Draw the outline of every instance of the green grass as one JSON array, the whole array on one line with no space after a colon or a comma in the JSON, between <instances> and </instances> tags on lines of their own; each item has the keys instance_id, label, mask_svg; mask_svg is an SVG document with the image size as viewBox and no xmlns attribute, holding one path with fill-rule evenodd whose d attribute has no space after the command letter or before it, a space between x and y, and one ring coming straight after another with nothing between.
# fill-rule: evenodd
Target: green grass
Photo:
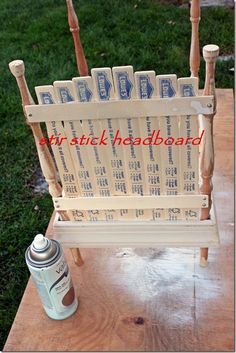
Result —
<instances>
[{"instance_id":1,"label":"green grass","mask_svg":"<svg viewBox=\"0 0 236 353\"><path fill-rule=\"evenodd\" d=\"M24 260L24 252L36 233L45 231L52 209L52 204L49 196L34 195L30 185L38 164L37 155L30 129L26 126L21 108L21 104L16 84L8 69L8 63L14 59L24 59L26 67L26 76L31 91L34 96L34 85L51 84L54 80L69 79L77 75L72 38L68 29L65 0L0 0L0 19L1 23L0 40L0 115L1 173L0 188L2 199L0 210L1 227L0 246L1 283L0 298L0 349L4 343L13 320L28 278L28 273ZM135 70L146 69L154 69L158 74L175 73L179 76L189 76L188 60L191 28L188 9L167 5L160 5L158 1L82 0L75 7L80 19L81 36L89 67L115 66L132 64ZM202 9L200 32L200 46L214 42L220 46L222 54L233 54L233 11L225 8ZM217 64L217 87L233 87L233 78L228 71L233 65L233 60ZM201 76L200 86L203 87L204 65L202 61L200 76Z\"/></svg>"}]
</instances>

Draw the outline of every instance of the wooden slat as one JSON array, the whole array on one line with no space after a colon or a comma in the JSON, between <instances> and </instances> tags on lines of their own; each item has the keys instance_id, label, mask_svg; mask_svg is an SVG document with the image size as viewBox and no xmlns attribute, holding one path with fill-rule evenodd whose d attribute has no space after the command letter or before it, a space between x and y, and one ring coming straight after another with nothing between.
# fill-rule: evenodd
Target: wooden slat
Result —
<instances>
[{"instance_id":1,"label":"wooden slat","mask_svg":"<svg viewBox=\"0 0 236 353\"><path fill-rule=\"evenodd\" d=\"M190 140L187 145L184 145L179 148L180 164L180 194L199 194L199 145L192 145L191 140ZM199 125L198 116L193 116L187 115L179 117L179 126L181 137L186 138L196 138L199 134ZM181 96L194 96L198 95L198 78L179 78L178 81L178 94ZM192 207L188 209L185 209L182 211L184 219L193 221L200 218L200 210L196 208Z\"/></svg>"},{"instance_id":2,"label":"wooden slat","mask_svg":"<svg viewBox=\"0 0 236 353\"><path fill-rule=\"evenodd\" d=\"M155 196L120 196L98 197L87 197L71 198L65 197L57 198L53 198L56 209L61 210L67 210L76 208L80 207L80 208L85 210L94 209L98 209L103 210L107 208L116 210L124 208L125 209L133 209L135 204L137 208L142 207L142 209L161 208L171 208L169 207L178 208L188 208L192 206L194 208L208 208L208 199L207 195L199 195L177 195L171 196L161 195L157 197Z\"/></svg>"},{"instance_id":3,"label":"wooden slat","mask_svg":"<svg viewBox=\"0 0 236 353\"><path fill-rule=\"evenodd\" d=\"M142 150L144 167L144 171L146 175L146 181L149 195L155 195L157 196L161 194L161 157L159 148L150 144L151 145L142 146ZM141 71L135 73L135 81L137 97L141 99L150 99L157 96L156 80L156 76L154 71ZM159 131L159 122L157 117L151 117L147 116L147 117L140 118L139 122L140 124L140 134L143 140L145 139L152 138L153 132L154 130ZM156 208L152 210L152 219L156 220L164 218L164 209Z\"/></svg>"},{"instance_id":4,"label":"wooden slat","mask_svg":"<svg viewBox=\"0 0 236 353\"><path fill-rule=\"evenodd\" d=\"M180 191L180 176L179 153L179 146L175 146L171 144L168 146L164 145L160 145L161 156L162 170L162 182L161 193L169 195L177 195ZM162 99L174 99L171 97L175 97L177 93L177 79L176 75L158 75L157 78L157 90L158 96ZM179 129L178 122L179 124L178 116L170 117L171 116L159 117L159 125L162 138L167 139L175 139L179 138ZM178 220L183 219L183 217L181 209L173 207L165 211L165 218L172 220Z\"/></svg>"},{"instance_id":5,"label":"wooden slat","mask_svg":"<svg viewBox=\"0 0 236 353\"><path fill-rule=\"evenodd\" d=\"M213 96L203 96L201 97L178 97L171 99L159 99L141 100L137 99L133 100L108 101L85 103L72 103L68 106L55 104L48 107L35 105L25 106L26 111L29 122L42 122L51 121L53 115L57 121L60 120L68 121L72 120L103 119L113 118L116 119L134 117L154 116L155 118L158 110L158 116L171 116L182 115L211 114L213 105Z\"/></svg>"},{"instance_id":6,"label":"wooden slat","mask_svg":"<svg viewBox=\"0 0 236 353\"><path fill-rule=\"evenodd\" d=\"M129 247L168 247L219 247L218 227L216 222L214 210L211 211L211 220L201 221L193 221L190 226L189 221L180 221L176 222L170 221L155 222L151 221L129 222L116 222L112 223L102 222L97 223L91 222L70 222L69 228L64 222L55 220L54 227L56 237L64 247L77 246L85 248L90 247Z\"/></svg>"}]
</instances>

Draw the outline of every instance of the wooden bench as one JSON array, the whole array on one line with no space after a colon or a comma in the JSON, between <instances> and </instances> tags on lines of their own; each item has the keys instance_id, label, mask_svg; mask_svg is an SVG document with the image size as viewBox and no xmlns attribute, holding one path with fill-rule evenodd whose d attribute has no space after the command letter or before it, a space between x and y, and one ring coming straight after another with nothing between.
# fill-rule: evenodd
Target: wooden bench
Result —
<instances>
[{"instance_id":1,"label":"wooden bench","mask_svg":"<svg viewBox=\"0 0 236 353\"><path fill-rule=\"evenodd\" d=\"M33 131L41 165L57 214L54 224L54 236L65 246L70 247L78 264L83 262L77 247L145 246L162 247L182 246L186 247L201 246L201 265L206 266L209 246L217 246L219 242L216 218L211 196L214 161L212 128L216 107L214 81L215 63L220 49L215 45L208 45L203 48L203 55L206 62L206 75L203 96L198 96L198 81L197 76L199 65L198 25L200 16L200 8L199 1L192 1L191 15L192 27L192 41L190 57L192 78L178 78L174 75L156 75L154 71L141 71L134 74L132 66L92 69L89 76L78 33L79 29L77 19L73 9L72 2L68 0L68 17L75 44L78 66L82 76L74 78L70 81L56 81L53 86L43 86L35 87L39 104L35 105L30 95L24 76L24 65L22 61L17 60L10 63L10 68L19 85L26 118ZM48 136L43 136L40 125L43 121L46 125ZM157 140L159 145L148 145L143 142L151 140ZM47 143L51 145L55 163L48 149ZM58 170L60 178L59 184L56 170ZM104 141L99 146L98 141ZM198 144L201 140L200 151Z\"/></svg>"},{"instance_id":2,"label":"wooden bench","mask_svg":"<svg viewBox=\"0 0 236 353\"><path fill-rule=\"evenodd\" d=\"M234 351L234 195L233 191L234 183L233 130L234 126L233 103L233 93L231 89L217 89L218 109L214 121L215 145L214 197L222 246L211 249L211 260L207 269L198 266L197 250L184 248L169 249L137 248L82 249L85 262L79 269L73 262L69 249L65 251L75 286L78 291L80 302L78 311L69 319L57 322L47 317L42 306L31 278L27 286L3 351L177 351ZM47 232L47 237L53 237L53 217Z\"/></svg>"}]
</instances>

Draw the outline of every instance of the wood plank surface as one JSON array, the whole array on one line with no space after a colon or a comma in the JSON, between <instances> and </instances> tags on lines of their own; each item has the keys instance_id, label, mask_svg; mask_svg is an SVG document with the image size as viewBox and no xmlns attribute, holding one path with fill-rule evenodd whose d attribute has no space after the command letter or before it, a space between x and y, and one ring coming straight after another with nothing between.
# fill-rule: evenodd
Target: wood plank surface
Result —
<instances>
[{"instance_id":1,"label":"wood plank surface","mask_svg":"<svg viewBox=\"0 0 236 353\"><path fill-rule=\"evenodd\" d=\"M220 234L221 248L209 250L209 265L206 269L199 266L199 249L140 249L136 248L102 249L83 249L82 254L86 264L79 268L74 265L70 252L66 251L74 283L79 292L80 305L78 311L69 319L62 321L54 321L46 316L39 301L36 291L30 279L5 346L4 351L234 351L234 256L233 237L234 203L233 186L233 97L231 89L217 89L218 112L215 118L214 129L216 158L214 180L214 195ZM52 221L46 234L52 235Z\"/></svg>"}]
</instances>

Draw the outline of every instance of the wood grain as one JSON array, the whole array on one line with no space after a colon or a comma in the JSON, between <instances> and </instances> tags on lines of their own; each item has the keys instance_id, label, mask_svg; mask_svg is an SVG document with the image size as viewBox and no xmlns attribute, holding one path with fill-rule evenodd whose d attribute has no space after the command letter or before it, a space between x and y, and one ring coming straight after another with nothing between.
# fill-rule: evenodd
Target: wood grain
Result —
<instances>
[{"instance_id":1,"label":"wood grain","mask_svg":"<svg viewBox=\"0 0 236 353\"><path fill-rule=\"evenodd\" d=\"M205 87L204 85L203 95L208 95L210 94L214 96L214 103L213 107L214 109L212 114L204 115L200 116L202 128L204 131L200 155L200 172L202 181L200 188L200 193L209 195L209 204L208 209L201 210L201 220L208 219L212 201L211 198L211 194L213 189L212 178L214 170L214 152L213 129L213 121L216 111L216 104L217 100L215 90L215 66L217 58L219 54L219 47L215 45L208 45L203 47L203 54L206 64Z\"/></svg>"},{"instance_id":2,"label":"wood grain","mask_svg":"<svg viewBox=\"0 0 236 353\"><path fill-rule=\"evenodd\" d=\"M66 0L67 7L68 21L69 27L73 37L75 51L77 66L80 76L87 76L88 74L88 68L86 60L81 42L80 37L80 33L79 35L80 30L79 26L78 19L74 10L73 4L72 0Z\"/></svg>"},{"instance_id":3,"label":"wood grain","mask_svg":"<svg viewBox=\"0 0 236 353\"><path fill-rule=\"evenodd\" d=\"M46 181L49 187L49 193L54 197L61 196L62 192L61 186L58 182L57 174L55 166L47 145L41 145L40 142L43 137L44 137L39 123L29 123L27 119L25 108L26 105L33 105L35 104L29 90L25 77L25 68L23 60L15 60L9 63L9 67L11 72L16 79L19 90L21 96L22 104L23 111L26 119L26 123L30 126L33 134L41 168Z\"/></svg>"},{"instance_id":4,"label":"wood grain","mask_svg":"<svg viewBox=\"0 0 236 353\"><path fill-rule=\"evenodd\" d=\"M198 187L199 179L199 150L198 146L192 146L190 142L188 144L179 148L180 166L180 175L182 176L180 179L180 194L199 194L199 185ZM188 137L199 136L199 125L198 116L190 116L186 115L179 118L179 129L181 137ZM178 79L178 94L181 96L185 96L198 95L198 79L193 77L189 78L183 78ZM199 219L200 209L194 208L191 204L191 208L182 210L184 218L191 221Z\"/></svg>"},{"instance_id":5,"label":"wood grain","mask_svg":"<svg viewBox=\"0 0 236 353\"><path fill-rule=\"evenodd\" d=\"M221 245L219 249L210 249L208 268L199 267L198 250L186 249L133 249L129 248L115 249L83 249L84 266L79 268L74 265L71 252L65 251L71 270L74 284L79 290L80 306L75 315L65 321L53 321L46 316L40 303L35 289L30 279L4 349L6 351L234 351L234 287L233 208L233 103L232 90L217 90L218 110L215 120L214 131L216 160L213 180L214 188L214 198L218 217ZM49 235L52 230L51 225L48 230Z\"/></svg>"},{"instance_id":6,"label":"wood grain","mask_svg":"<svg viewBox=\"0 0 236 353\"><path fill-rule=\"evenodd\" d=\"M161 173L162 168L161 165L161 156L160 149L154 146L150 145L151 146L142 146L142 151L144 167L144 171L146 175L146 182L148 189L149 195L160 195L161 193L162 178ZM135 73L135 82L137 98L142 99L150 99L157 96L156 77L155 71L140 71ZM140 133L143 140L148 136L150 139L153 130L159 130L159 121L158 117L153 117L147 116L139 119ZM152 209L152 219L155 220L163 219L165 214L165 210L161 208Z\"/></svg>"},{"instance_id":7,"label":"wood grain","mask_svg":"<svg viewBox=\"0 0 236 353\"><path fill-rule=\"evenodd\" d=\"M190 56L189 60L191 75L191 77L198 77L198 75L200 64L200 58L199 37L199 32L200 12L200 0L192 0L191 2L190 15L190 19L192 27L191 35L191 39Z\"/></svg>"}]
</instances>

